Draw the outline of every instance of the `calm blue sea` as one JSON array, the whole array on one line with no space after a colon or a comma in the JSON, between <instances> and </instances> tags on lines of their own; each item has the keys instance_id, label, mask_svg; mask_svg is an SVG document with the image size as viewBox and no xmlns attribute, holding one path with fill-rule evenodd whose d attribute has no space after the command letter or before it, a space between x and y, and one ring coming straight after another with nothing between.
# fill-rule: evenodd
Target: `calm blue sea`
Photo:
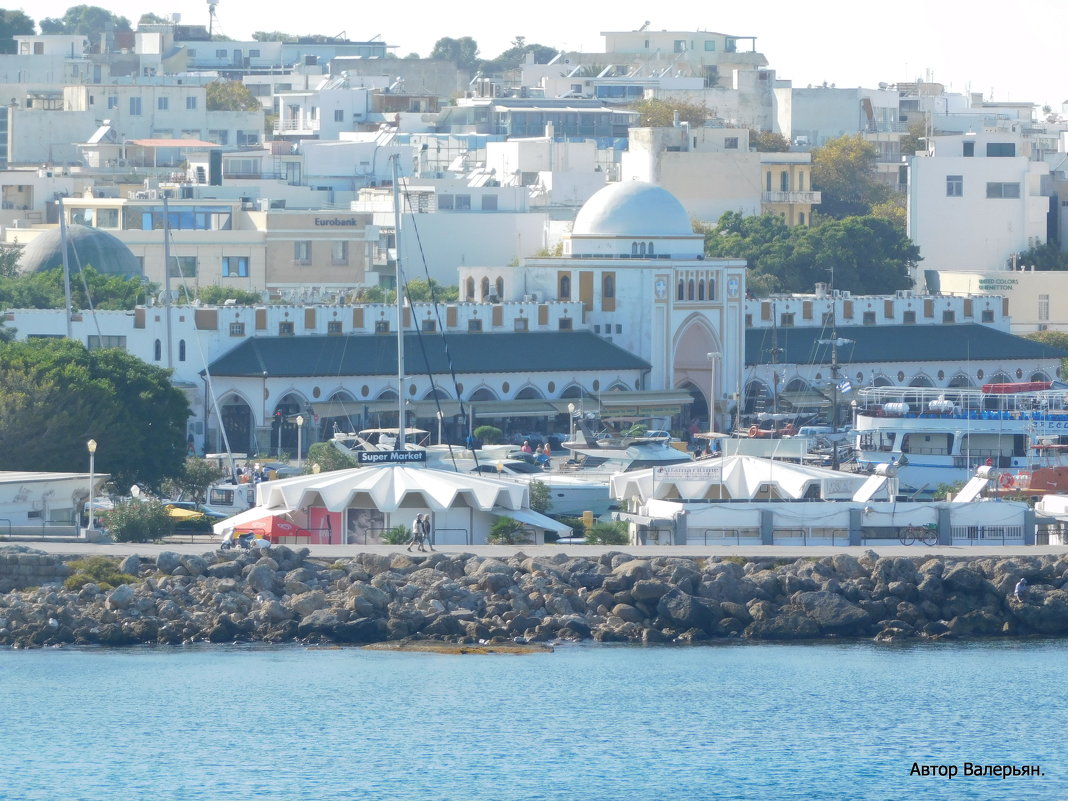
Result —
<instances>
[{"instance_id":1,"label":"calm blue sea","mask_svg":"<svg viewBox=\"0 0 1068 801\"><path fill-rule=\"evenodd\" d=\"M282 647L213 647L107 650L0 651L0 798L84 801L123 799L287 799L425 799L467 801L650 799L1068 799L1068 696L1064 674L1068 644L1030 641L989 644L930 644L900 647L871 644L741 645L674 648L580 645L532 656L459 656ZM909 777L913 762L962 766L964 762L1042 766L1044 776L1003 779Z\"/></svg>"}]
</instances>

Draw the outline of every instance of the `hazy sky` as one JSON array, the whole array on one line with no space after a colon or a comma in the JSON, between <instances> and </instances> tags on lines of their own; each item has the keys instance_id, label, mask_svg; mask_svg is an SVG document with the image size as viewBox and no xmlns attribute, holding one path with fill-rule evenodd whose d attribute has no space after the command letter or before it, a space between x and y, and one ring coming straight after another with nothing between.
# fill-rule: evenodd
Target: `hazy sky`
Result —
<instances>
[{"instance_id":1,"label":"hazy sky","mask_svg":"<svg viewBox=\"0 0 1068 801\"><path fill-rule=\"evenodd\" d=\"M791 80L796 88L827 81L840 87L928 79L945 84L951 90L981 92L988 99L1037 102L1059 109L1068 96L1068 73L1062 65L1068 5L1064 0L1021 0L1009 6L951 0L900 0L887 4L865 4L852 0L770 0L741 4L673 4L671 8L656 11L648 1L533 0L529 2L412 0L347 3L308 0L301 2L218 0L215 30L236 39L248 39L255 30L279 30L294 34L343 34L354 42L380 36L401 57L412 52L427 56L438 38L470 36L478 42L482 57L495 58L519 34L529 42L570 50L603 51L602 30L637 30L647 19L652 30L705 30L756 38L756 49L764 54L780 78ZM202 0L103 0L99 5L136 23L142 12L180 13L184 24L208 24L208 4ZM25 12L35 19L64 15L72 0L38 0Z\"/></svg>"}]
</instances>

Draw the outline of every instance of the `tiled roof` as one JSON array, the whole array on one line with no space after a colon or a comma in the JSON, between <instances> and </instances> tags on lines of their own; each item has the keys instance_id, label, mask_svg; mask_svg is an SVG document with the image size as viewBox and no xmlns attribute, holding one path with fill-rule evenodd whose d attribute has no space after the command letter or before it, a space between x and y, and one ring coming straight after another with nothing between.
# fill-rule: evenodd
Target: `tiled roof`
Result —
<instances>
[{"instance_id":1,"label":"tiled roof","mask_svg":"<svg viewBox=\"0 0 1068 801\"><path fill-rule=\"evenodd\" d=\"M533 372L618 369L635 370L651 369L649 363L588 331L566 332L472 333L448 333L443 341L441 333L405 333L405 373L415 374L430 373L444 376L450 370L445 351L446 346L456 373ZM212 376L262 376L265 372L271 377L378 375L392 376L396 374L396 336L379 335L252 337L214 361L208 368Z\"/></svg>"},{"instance_id":2,"label":"tiled roof","mask_svg":"<svg viewBox=\"0 0 1068 801\"><path fill-rule=\"evenodd\" d=\"M838 363L898 363L924 361L941 362L979 360L1015 360L1020 361L1068 358L1067 351L978 324L841 326L837 330L838 339L852 340L847 344L839 344ZM746 333L745 361L747 366L772 363L772 348L781 349L775 362L794 364L830 364L832 348L830 344L820 344L819 340L831 341L833 332L828 328L814 327L781 327L773 331L769 328L750 329Z\"/></svg>"}]
</instances>

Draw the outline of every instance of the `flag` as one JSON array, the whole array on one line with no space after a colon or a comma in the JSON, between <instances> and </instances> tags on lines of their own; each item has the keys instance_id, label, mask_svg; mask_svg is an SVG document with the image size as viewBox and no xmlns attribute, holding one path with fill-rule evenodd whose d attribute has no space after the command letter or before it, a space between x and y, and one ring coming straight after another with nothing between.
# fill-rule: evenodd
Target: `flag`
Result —
<instances>
[{"instance_id":1,"label":"flag","mask_svg":"<svg viewBox=\"0 0 1068 801\"><path fill-rule=\"evenodd\" d=\"M837 388L840 393L845 394L851 392L852 388L851 383L848 378L844 378L838 383Z\"/></svg>"}]
</instances>

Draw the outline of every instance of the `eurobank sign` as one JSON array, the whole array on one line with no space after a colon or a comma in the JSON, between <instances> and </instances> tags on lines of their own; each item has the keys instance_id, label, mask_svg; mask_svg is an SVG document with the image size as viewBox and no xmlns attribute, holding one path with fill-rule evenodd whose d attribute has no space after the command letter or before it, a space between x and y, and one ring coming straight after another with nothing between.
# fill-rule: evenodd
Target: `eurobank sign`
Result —
<instances>
[{"instance_id":1,"label":"eurobank sign","mask_svg":"<svg viewBox=\"0 0 1068 801\"><path fill-rule=\"evenodd\" d=\"M317 215L314 219L314 225L317 227L352 227L354 228L358 226L358 222L356 218L317 217Z\"/></svg>"}]
</instances>

